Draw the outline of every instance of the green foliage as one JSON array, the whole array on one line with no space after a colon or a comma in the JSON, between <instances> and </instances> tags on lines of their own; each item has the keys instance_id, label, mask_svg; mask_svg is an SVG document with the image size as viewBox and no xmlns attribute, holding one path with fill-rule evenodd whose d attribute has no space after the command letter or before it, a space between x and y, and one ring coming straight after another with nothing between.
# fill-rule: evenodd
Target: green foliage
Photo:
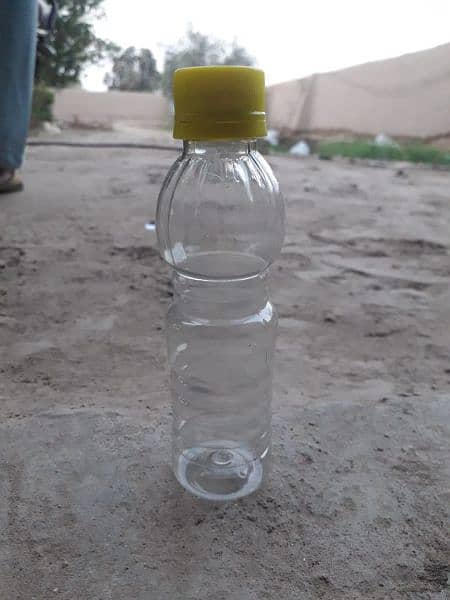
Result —
<instances>
[{"instance_id":1,"label":"green foliage","mask_svg":"<svg viewBox=\"0 0 450 600\"><path fill-rule=\"evenodd\" d=\"M248 66L252 66L255 62L253 57L249 55L247 51L244 47L240 46L234 41L225 56L222 62L223 65L233 65Z\"/></svg>"},{"instance_id":2,"label":"green foliage","mask_svg":"<svg viewBox=\"0 0 450 600\"><path fill-rule=\"evenodd\" d=\"M104 82L110 90L154 91L160 87L161 81L161 74L157 71L156 61L151 51L147 49L136 50L134 47L129 47L113 59L112 73L105 74Z\"/></svg>"},{"instance_id":3,"label":"green foliage","mask_svg":"<svg viewBox=\"0 0 450 600\"><path fill-rule=\"evenodd\" d=\"M162 88L165 95L170 97L172 93L172 79L174 71L178 68L207 65L254 65L254 59L249 55L245 49L234 42L231 46L220 40L214 39L188 28L185 38L175 46L167 48L165 56L164 66L162 80Z\"/></svg>"},{"instance_id":4,"label":"green foliage","mask_svg":"<svg viewBox=\"0 0 450 600\"><path fill-rule=\"evenodd\" d=\"M80 74L86 65L100 61L116 53L119 49L115 44L98 38L94 33L93 21L104 16L101 6L105 0L58 0L58 15L55 25L55 29L50 39L50 45L51 51L50 55L45 57L39 70L38 81L53 87L63 87L79 82Z\"/></svg>"},{"instance_id":5,"label":"green foliage","mask_svg":"<svg viewBox=\"0 0 450 600\"><path fill-rule=\"evenodd\" d=\"M32 127L36 127L44 121L52 121L53 116L52 113L52 109L54 101L54 94L47 88L44 85L40 84L35 86L33 93L32 110L30 126Z\"/></svg>"},{"instance_id":6,"label":"green foliage","mask_svg":"<svg viewBox=\"0 0 450 600\"><path fill-rule=\"evenodd\" d=\"M377 145L373 143L365 141L354 141L350 142L323 142L319 144L318 149L319 156L326 159L335 156L340 156L350 158L356 158L380 160L387 160L406 161L415 163L419 162L444 165L450 165L450 155L430 146L422 144L410 144L402 146L394 145Z\"/></svg>"}]
</instances>

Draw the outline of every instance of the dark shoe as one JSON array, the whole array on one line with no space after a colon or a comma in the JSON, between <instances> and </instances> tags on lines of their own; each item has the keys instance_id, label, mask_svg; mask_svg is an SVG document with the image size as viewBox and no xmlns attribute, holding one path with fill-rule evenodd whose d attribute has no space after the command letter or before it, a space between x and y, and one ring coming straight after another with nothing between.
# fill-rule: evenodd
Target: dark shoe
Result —
<instances>
[{"instance_id":1,"label":"dark shoe","mask_svg":"<svg viewBox=\"0 0 450 600\"><path fill-rule=\"evenodd\" d=\"M17 192L23 190L23 183L19 176L16 174L15 170L5 170L0 169L0 194L5 193L10 193Z\"/></svg>"}]
</instances>

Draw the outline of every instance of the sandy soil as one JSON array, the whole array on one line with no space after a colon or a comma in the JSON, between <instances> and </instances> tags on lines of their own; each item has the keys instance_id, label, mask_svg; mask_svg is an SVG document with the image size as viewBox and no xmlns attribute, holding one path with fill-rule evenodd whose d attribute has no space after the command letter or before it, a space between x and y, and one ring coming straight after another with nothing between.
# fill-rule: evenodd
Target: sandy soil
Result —
<instances>
[{"instance_id":1,"label":"sandy soil","mask_svg":"<svg viewBox=\"0 0 450 600\"><path fill-rule=\"evenodd\" d=\"M276 366L274 413L274 468L269 485L254 496L230 505L205 504L180 490L169 470L170 412L166 381L163 318L170 300L169 273L158 257L153 235L144 230L144 222L154 217L157 192L175 152L115 149L30 148L24 174L28 189L22 194L0 198L0 594L4 600L218 600L381 599L444 600L449 592L450 418L450 261L450 173L398 165L380 166L279 158L271 160L287 200L287 235L283 255L273 269L273 294L281 314Z\"/></svg>"}]
</instances>

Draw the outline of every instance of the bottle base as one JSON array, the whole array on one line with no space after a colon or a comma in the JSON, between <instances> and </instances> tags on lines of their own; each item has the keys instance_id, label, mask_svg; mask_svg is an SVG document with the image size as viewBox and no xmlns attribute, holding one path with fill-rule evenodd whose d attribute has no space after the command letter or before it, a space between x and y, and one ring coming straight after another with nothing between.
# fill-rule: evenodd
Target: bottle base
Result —
<instances>
[{"instance_id":1,"label":"bottle base","mask_svg":"<svg viewBox=\"0 0 450 600\"><path fill-rule=\"evenodd\" d=\"M176 478L185 489L198 497L209 500L220 501L235 500L251 494L259 488L263 479L263 457L255 460L252 454L246 449L229 447L224 441L219 449L217 443L212 447L202 447L186 449L180 456L175 458L174 471Z\"/></svg>"}]
</instances>

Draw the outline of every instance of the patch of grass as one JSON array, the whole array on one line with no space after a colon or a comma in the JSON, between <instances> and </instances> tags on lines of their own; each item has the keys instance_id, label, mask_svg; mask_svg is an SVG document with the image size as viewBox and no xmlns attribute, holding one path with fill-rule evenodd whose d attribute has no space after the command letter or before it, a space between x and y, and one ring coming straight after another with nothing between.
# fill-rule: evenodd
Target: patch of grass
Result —
<instances>
[{"instance_id":1,"label":"patch of grass","mask_svg":"<svg viewBox=\"0 0 450 600\"><path fill-rule=\"evenodd\" d=\"M401 146L393 145L386 145L384 146L365 141L353 141L343 142L321 142L318 146L317 150L320 158L329 159L335 156L339 156L349 158L356 158L380 160L406 161L416 163L424 163L450 166L450 153L443 152L430 146L422 144L410 144Z\"/></svg>"},{"instance_id":2,"label":"patch of grass","mask_svg":"<svg viewBox=\"0 0 450 600\"><path fill-rule=\"evenodd\" d=\"M42 84L37 84L34 89L32 104L32 111L30 125L33 128L37 127L44 122L53 120L52 110L54 101L54 93Z\"/></svg>"}]
</instances>

